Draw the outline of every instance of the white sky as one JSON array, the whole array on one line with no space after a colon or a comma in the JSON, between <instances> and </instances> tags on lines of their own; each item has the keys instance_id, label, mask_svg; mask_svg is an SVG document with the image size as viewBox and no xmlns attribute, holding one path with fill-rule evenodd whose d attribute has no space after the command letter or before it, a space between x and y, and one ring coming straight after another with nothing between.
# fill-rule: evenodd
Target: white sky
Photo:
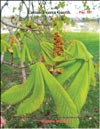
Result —
<instances>
[{"instance_id":1,"label":"white sky","mask_svg":"<svg viewBox=\"0 0 100 129\"><path fill-rule=\"evenodd\" d=\"M68 6L65 6L64 9L60 9L60 11L67 11L69 10L71 14L69 15L70 14L65 14L68 15L70 17L100 17L99 13L100 11L100 1L89 1L87 2L90 7L92 12L91 14L87 14L87 11L85 14L81 14L78 12L84 10L84 8L82 2L83 1L71 1L67 2L66 0L66 4L68 4ZM21 1L9 1L9 4L7 8L7 6L3 9L2 16L9 16L13 15L18 14L19 11L16 10L13 14L13 10L12 12L14 6L15 7L18 9L20 2ZM49 10L47 11L54 11L56 10L51 10L50 8L49 1L47 1L46 8L47 9ZM21 16L25 16L26 14L26 9L27 8L23 7L23 12L22 10ZM38 1L34 1L35 11L37 11L38 3ZM58 1L52 1L52 7L53 7L58 3L60 2ZM4 5L5 1L1 1L1 6ZM28 1L25 2L28 4ZM92 8L95 7L95 9Z\"/></svg>"}]
</instances>

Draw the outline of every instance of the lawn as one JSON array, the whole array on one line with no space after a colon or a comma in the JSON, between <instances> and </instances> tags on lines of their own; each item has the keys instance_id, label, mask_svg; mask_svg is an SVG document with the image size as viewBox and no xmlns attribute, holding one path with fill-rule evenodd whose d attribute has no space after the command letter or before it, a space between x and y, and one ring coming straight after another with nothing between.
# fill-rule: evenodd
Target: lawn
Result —
<instances>
[{"instance_id":1,"label":"lawn","mask_svg":"<svg viewBox=\"0 0 100 129\"><path fill-rule=\"evenodd\" d=\"M63 33L63 37L65 42L66 42L71 39L76 39L82 41L85 45L89 51L93 56L93 59L95 67L96 75L97 85L98 86L94 87L91 86L87 99L86 103L83 108L80 115L80 128L98 128L99 126L99 86L98 71L99 53L99 34L95 33L79 33L65 32L67 33ZM3 114L7 120L7 127L12 128L26 128L24 127L31 128L37 128L41 127L52 128L66 128L66 125L62 123L62 124L58 123L48 124L41 124L40 122L34 121L38 118L45 118L50 115L55 115L55 112L53 108L52 107L53 102L48 99L51 96L48 96L43 105L39 110L30 115L26 116L18 117L14 117L14 116L16 109L16 105L11 106L11 108L5 112ZM2 76L1 77L2 81L1 90L2 92L7 89L13 85L21 83L21 70L19 69L14 68L10 66L4 65L2 65L1 68L1 72ZM29 45L30 49L32 49L38 46L35 46L35 41L34 39L34 43L30 40L25 39L24 43L25 42L29 42L30 43ZM5 60L10 60L10 55L11 54L7 53L5 55ZM7 35L8 34L5 34L1 35L1 38L6 39ZM5 109L7 105L3 104L2 105L2 110L4 110ZM27 68L26 70L28 76L30 71ZM15 63L18 63L18 59L15 59ZM38 53L38 48L35 49L37 50L36 52ZM49 94L47 88L47 95ZM53 116L52 118L54 119ZM66 46L66 43L65 44Z\"/></svg>"}]
</instances>

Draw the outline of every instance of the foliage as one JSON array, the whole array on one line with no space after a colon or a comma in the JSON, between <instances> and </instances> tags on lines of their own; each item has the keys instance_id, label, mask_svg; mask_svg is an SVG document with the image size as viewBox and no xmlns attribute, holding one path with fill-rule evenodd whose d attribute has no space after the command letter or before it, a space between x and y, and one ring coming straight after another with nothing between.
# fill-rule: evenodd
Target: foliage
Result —
<instances>
[{"instance_id":1,"label":"foliage","mask_svg":"<svg viewBox=\"0 0 100 129\"><path fill-rule=\"evenodd\" d=\"M34 77L35 79L34 73L33 73L36 68L37 67L33 66L32 71L32 72L26 81L22 84L21 84L14 86L5 92L1 97L3 100L5 102L9 104L13 104L17 103L23 99L28 95L31 90L34 83Z\"/></svg>"},{"instance_id":2,"label":"foliage","mask_svg":"<svg viewBox=\"0 0 100 129\"><path fill-rule=\"evenodd\" d=\"M10 46L7 44L5 40L1 40L1 49L0 49L2 54L2 52L6 52L8 47Z\"/></svg>"},{"instance_id":3,"label":"foliage","mask_svg":"<svg viewBox=\"0 0 100 129\"><path fill-rule=\"evenodd\" d=\"M27 99L22 102L18 108L17 113L17 115L22 115L28 113L28 114L34 112L32 111L36 111L40 106L43 102L44 98L44 84L42 75L39 67L39 63L38 62L35 66L34 64L35 69L32 74L34 74L33 78L34 80L32 84L34 85L34 90L31 96ZM37 78L39 78L38 80L37 82Z\"/></svg>"},{"instance_id":4,"label":"foliage","mask_svg":"<svg viewBox=\"0 0 100 129\"><path fill-rule=\"evenodd\" d=\"M30 10L25 3L25 1L22 1L22 6L21 3L18 9L20 15L23 8L23 2L27 10L27 14L25 22L21 17L17 18L13 16L11 18L11 22L16 24L13 25L17 25L16 19L18 19L21 24L19 30L16 31L14 35L10 35L8 45L2 39L2 47L1 51L6 53L6 51L10 53L12 58L18 58L24 63L31 62L29 63L35 64L31 68L31 72L27 79L23 84L15 85L9 89L4 92L1 97L3 102L10 104L19 104L16 116L21 116L26 114L30 114L38 110L42 105L46 96L46 87L49 90L53 100L56 108L55 111L59 117L61 117L64 121L67 116L71 122L66 124L68 127L72 127L74 128L79 126L79 118L80 112L86 101L90 83L94 86L96 85L96 82L94 74L94 68L92 60L92 56L85 47L82 42L75 40L71 40L69 43L63 42L63 37L66 38L66 34L62 36L58 34L56 38L54 36L54 43L52 34L55 32L58 33L62 33L62 27L64 23L68 24L70 23L75 24L75 22L70 20L69 18L64 15L60 16L52 17L50 23L51 23L50 27L53 27L53 30L49 32L49 27L44 26L49 26L46 16L46 10L44 2L39 3L38 11L42 12L40 19L40 23L43 26L39 26L31 20L29 16ZM32 60L33 53L37 52L33 48L31 52L28 43L32 38L34 48L38 47L38 53ZM58 4L55 8L57 10L66 6L64 1ZM83 5L86 10L90 10L90 9L86 2L83 2ZM24 37L29 40L23 42ZM34 41L37 36L38 43ZM67 84L67 82L69 79L71 83ZM64 48L64 44L67 46ZM36 30L38 32L35 32L35 28ZM15 8L12 9L15 11ZM34 63L31 61L35 61ZM74 119L71 117L75 117ZM13 67L13 62L12 65Z\"/></svg>"},{"instance_id":5,"label":"foliage","mask_svg":"<svg viewBox=\"0 0 100 129\"><path fill-rule=\"evenodd\" d=\"M53 123L45 124L45 126L44 126L39 122L34 122L33 119L40 118L44 116L44 118L46 118L48 117L44 115L48 113L49 111L53 120L54 119L53 116L54 115L56 110L55 110L53 102L49 99L50 95L50 93L48 96L47 92L49 93L48 89L45 88L45 97L44 99L42 113L41 111L41 107L38 111L33 113L33 114L26 115L26 118L25 115L22 121L21 118L21 117L14 117L14 115L16 110L17 105L12 106L12 108L7 111L6 112L5 117L8 121L7 125L9 126L7 127L22 127L20 128L28 127L29 128L33 127L35 128L40 127L39 125L40 124L42 128L43 127L54 128L60 128L58 127L66 128L66 125L63 123ZM95 100L98 100L98 83L96 87L91 87L87 97L87 100L80 113L80 123L79 127L97 127L98 129L98 112L96 113L97 115L94 114L98 107L98 101L95 102ZM68 44L67 45L68 40L74 38L80 40L82 40L85 45L90 52L92 53L95 60L96 62L98 59L98 55L97 57L98 51L98 34L92 33L66 33L66 37L65 34L62 35L62 36L64 40L65 47L67 48ZM7 89L12 86L12 85L17 83L21 83L21 78L20 73L19 75L20 70L12 67L10 72L9 74L9 67L3 65L2 68L2 76L3 80L2 89L3 92L6 88ZM66 91L69 82L73 80L71 79L66 79L68 74L71 72L67 72L69 68L70 64L71 65L73 65L74 68L75 61L77 63L79 62L83 64L84 60L74 59L72 61L70 60L64 63L62 61L58 66L57 64L57 68L63 68L63 73L66 71L66 75L65 80L69 80L65 82L63 86L65 89ZM30 48L34 49L32 41L30 39ZM6 59L10 59L10 56L7 52L5 58ZM4 40L6 36L7 35L1 35ZM3 109L7 107L6 106L4 102L3 105ZM94 72L96 72L96 76L98 80L97 74L98 70ZM17 60L15 57L15 61L17 64ZM59 76L56 77L58 77L62 75L61 72ZM24 42L28 42L26 40L26 38ZM65 39L66 38L67 39L65 43ZM68 68L65 71L64 69ZM70 68L71 70L72 66ZM97 66L94 67L97 68ZM48 105L46 104L49 103ZM31 123L29 122L32 121ZM64 39L64 35L65 37ZM67 65L68 63L69 65ZM54 70L56 70L55 68ZM92 115L93 113L93 117ZM13 116L14 118L13 120ZM17 125L16 123L17 121ZM77 67L76 68L77 70ZM10 77L9 75L10 74ZM63 76L62 77L63 79ZM13 84L12 83L13 81ZM92 82L91 83L92 85ZM87 116L88 115L90 116ZM31 124L28 124L29 123Z\"/></svg>"},{"instance_id":6,"label":"foliage","mask_svg":"<svg viewBox=\"0 0 100 129\"><path fill-rule=\"evenodd\" d=\"M68 116L69 117L73 117L71 116L76 117L78 116L76 107L75 106L73 102L70 98L70 97L60 84L47 70L44 66L45 65L41 64L41 68L46 84L48 87L51 93L51 95L52 95L56 106L57 112L58 115L64 119L64 117ZM71 127L78 127L79 123L79 122L78 118L74 119L73 118L69 118L70 122L66 124Z\"/></svg>"},{"instance_id":7,"label":"foliage","mask_svg":"<svg viewBox=\"0 0 100 129\"><path fill-rule=\"evenodd\" d=\"M62 117L68 116L70 117L72 116L77 118L82 108L86 101L87 95L89 88L90 81L89 81L91 77L94 78L94 74L91 75L88 73L92 70L91 67L89 67L89 72L88 70L88 66L91 66L92 64L93 63L88 60L91 60L92 56L91 55L84 46L81 42L74 40L76 41L71 42L71 43L67 48L65 55L65 57L68 57L68 60L65 60L64 63L61 63L54 58L52 56L52 52L53 48L52 44L48 43L43 43L42 44L41 50L45 50L43 51L47 53L42 53L46 62L49 64L52 62L54 62L53 66L54 65L58 62L60 63L57 67L64 67L66 66L63 73L62 74L57 76L58 79L57 80L49 73L47 69L44 65L43 63L36 63L33 67L32 74L31 72L30 78L34 78L33 80L29 79L30 81L28 81L27 79L26 82L19 87L20 86L16 86L10 89L3 93L1 97L3 102L10 103L10 104L15 103L22 100L29 93L32 88L34 92L23 101L18 108L17 113L17 115L23 115L21 114L31 113L39 108L43 102L44 94L44 85L46 82L46 84L48 87L54 100L57 110L57 114ZM65 92L61 84L71 77L74 73L75 75L72 82ZM68 126L71 127L78 127L79 122L78 119L79 118L73 119L69 118L71 121L71 123L67 123ZM10 97L13 96L14 96L19 92L20 92L18 98L17 95L14 100ZM28 87L31 80L32 81L31 83L30 90ZM85 73L85 75L84 79L81 77L84 75ZM64 77L64 80L63 80L60 76ZM60 62L62 58L60 59L60 56L58 56L60 60ZM65 76L67 72L69 73L67 74L69 75ZM64 103L65 107L63 109L63 105ZM45 48L42 46L45 44ZM67 52L71 54L69 54L67 56ZM33 84L34 88L34 90L32 87ZM44 84L43 80L45 80L45 82ZM21 95L22 91L24 93ZM69 67L69 71L67 70ZM37 79L39 80L37 83ZM60 79L60 83L58 82ZM92 73L94 73L93 70ZM16 89L17 87L18 91ZM39 94L37 93L38 91L39 93ZM24 87L24 91L23 89ZM28 107L29 105L29 109Z\"/></svg>"}]
</instances>

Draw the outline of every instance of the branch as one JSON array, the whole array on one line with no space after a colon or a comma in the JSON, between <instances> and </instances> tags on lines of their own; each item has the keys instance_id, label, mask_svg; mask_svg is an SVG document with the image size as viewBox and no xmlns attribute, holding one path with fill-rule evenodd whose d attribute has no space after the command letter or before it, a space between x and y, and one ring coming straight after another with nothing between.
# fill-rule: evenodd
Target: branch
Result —
<instances>
[{"instance_id":1,"label":"branch","mask_svg":"<svg viewBox=\"0 0 100 129\"><path fill-rule=\"evenodd\" d=\"M44 30L37 29L25 28L21 27L8 24L1 20L1 23L7 26L19 29L27 31L29 30L32 31L42 31Z\"/></svg>"},{"instance_id":2,"label":"branch","mask_svg":"<svg viewBox=\"0 0 100 129\"><path fill-rule=\"evenodd\" d=\"M6 0L5 4L1 7L0 12L2 13L3 8L6 6L8 6L8 0Z\"/></svg>"},{"instance_id":3,"label":"branch","mask_svg":"<svg viewBox=\"0 0 100 129\"><path fill-rule=\"evenodd\" d=\"M52 26L52 24L46 24L36 23L37 25L42 26Z\"/></svg>"},{"instance_id":4,"label":"branch","mask_svg":"<svg viewBox=\"0 0 100 129\"><path fill-rule=\"evenodd\" d=\"M21 69L29 67L37 62L32 62L32 63L25 65L27 66L21 67L20 66L15 64L11 64L10 62L3 61L2 64L13 66L13 67Z\"/></svg>"},{"instance_id":5,"label":"branch","mask_svg":"<svg viewBox=\"0 0 100 129\"><path fill-rule=\"evenodd\" d=\"M19 49L20 50L21 50L21 46L19 41L14 34L12 30L8 25L7 28L8 29L10 34L12 34L17 42ZM21 69L23 82L26 80L26 73L24 68ZM20 60L20 66L23 67L24 67L24 65L21 59Z\"/></svg>"},{"instance_id":6,"label":"branch","mask_svg":"<svg viewBox=\"0 0 100 129\"><path fill-rule=\"evenodd\" d=\"M6 107L7 108L0 112L3 113L4 113L11 108L11 105L10 105Z\"/></svg>"},{"instance_id":7,"label":"branch","mask_svg":"<svg viewBox=\"0 0 100 129\"><path fill-rule=\"evenodd\" d=\"M24 0L21 0L22 2L25 6L27 10L27 17L26 15L28 21L29 19L29 11L30 11L27 5Z\"/></svg>"},{"instance_id":8,"label":"branch","mask_svg":"<svg viewBox=\"0 0 100 129\"><path fill-rule=\"evenodd\" d=\"M11 62L9 62L3 61L2 64L14 66L13 67L19 68L19 66L15 64L11 64Z\"/></svg>"}]
</instances>

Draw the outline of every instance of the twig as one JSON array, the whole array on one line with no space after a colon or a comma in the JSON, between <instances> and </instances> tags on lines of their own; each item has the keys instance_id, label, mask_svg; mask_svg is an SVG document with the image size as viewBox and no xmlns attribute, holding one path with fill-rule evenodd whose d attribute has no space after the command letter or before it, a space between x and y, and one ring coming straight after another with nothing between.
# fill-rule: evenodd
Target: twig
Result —
<instances>
[{"instance_id":1,"label":"twig","mask_svg":"<svg viewBox=\"0 0 100 129\"><path fill-rule=\"evenodd\" d=\"M26 17L28 21L29 19L29 14L28 16L30 9L29 7L28 9L28 7L24 0L21 0L22 5L25 5L27 12L27 16Z\"/></svg>"},{"instance_id":2,"label":"twig","mask_svg":"<svg viewBox=\"0 0 100 129\"><path fill-rule=\"evenodd\" d=\"M27 65L23 67L19 67L20 69L29 67L30 66L36 63L37 62L33 62L29 64L27 64Z\"/></svg>"},{"instance_id":3,"label":"twig","mask_svg":"<svg viewBox=\"0 0 100 129\"><path fill-rule=\"evenodd\" d=\"M26 72L24 68L23 69L24 65L21 59L20 60L20 66L23 68L21 69L23 82L26 80ZM9 31L9 33L13 35L18 45L20 52L21 50L21 46L19 41L14 34L12 30L8 25L7 28Z\"/></svg>"},{"instance_id":4,"label":"twig","mask_svg":"<svg viewBox=\"0 0 100 129\"><path fill-rule=\"evenodd\" d=\"M8 24L1 20L1 23L7 26L19 29L27 31L29 30L32 31L42 31L44 30L37 29L25 28L21 27Z\"/></svg>"},{"instance_id":5,"label":"twig","mask_svg":"<svg viewBox=\"0 0 100 129\"><path fill-rule=\"evenodd\" d=\"M22 67L18 65L14 64L10 64L12 63L10 62L3 61L2 64L9 65L13 66L13 67L21 69L26 68L36 63L37 62L31 62L33 63L27 64L27 65Z\"/></svg>"},{"instance_id":6,"label":"twig","mask_svg":"<svg viewBox=\"0 0 100 129\"><path fill-rule=\"evenodd\" d=\"M12 106L11 105L7 106L7 108L0 112L2 113L6 112L8 110L10 110L8 109Z\"/></svg>"},{"instance_id":7,"label":"twig","mask_svg":"<svg viewBox=\"0 0 100 129\"><path fill-rule=\"evenodd\" d=\"M47 24L35 23L39 26L48 26L46 27L51 26L53 25L51 24Z\"/></svg>"},{"instance_id":8,"label":"twig","mask_svg":"<svg viewBox=\"0 0 100 129\"><path fill-rule=\"evenodd\" d=\"M11 62L9 62L3 61L2 64L9 65L11 65L17 68L19 68L19 66L15 64L12 65Z\"/></svg>"},{"instance_id":9,"label":"twig","mask_svg":"<svg viewBox=\"0 0 100 129\"><path fill-rule=\"evenodd\" d=\"M11 55L11 64L12 66L14 62L14 58L12 53Z\"/></svg>"},{"instance_id":10,"label":"twig","mask_svg":"<svg viewBox=\"0 0 100 129\"><path fill-rule=\"evenodd\" d=\"M6 0L5 4L1 7L0 12L2 12L3 8L6 6L8 6L8 0Z\"/></svg>"}]
</instances>

